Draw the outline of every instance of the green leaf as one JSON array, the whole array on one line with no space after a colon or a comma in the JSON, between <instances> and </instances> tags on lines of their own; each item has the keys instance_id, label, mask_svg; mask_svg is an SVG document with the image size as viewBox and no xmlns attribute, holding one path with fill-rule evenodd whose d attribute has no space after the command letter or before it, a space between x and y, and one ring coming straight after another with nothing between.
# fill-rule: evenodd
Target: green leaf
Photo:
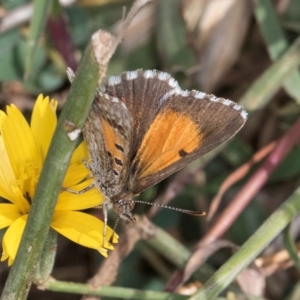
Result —
<instances>
[{"instance_id":1,"label":"green leaf","mask_svg":"<svg viewBox=\"0 0 300 300\"><path fill-rule=\"evenodd\" d=\"M162 1L157 1L157 28L160 28L157 32L157 45L159 54L162 58L162 62L166 69L170 69L175 66L181 66L184 70L188 67L194 66L197 64L196 59L192 50L188 45L186 39L186 31L184 22L180 14L180 5L181 1L177 0L166 0Z\"/></svg>"},{"instance_id":2,"label":"green leaf","mask_svg":"<svg viewBox=\"0 0 300 300\"><path fill-rule=\"evenodd\" d=\"M275 10L274 5L271 0L263 0L259 1L254 1L254 9L255 15L264 39L271 59L274 61L281 57L284 52L288 49L289 43L282 28L278 18ZM299 87L300 81L300 75L299 70L295 69L283 80L283 85L287 93L296 100L299 105L300 103L300 91Z\"/></svg>"},{"instance_id":3,"label":"green leaf","mask_svg":"<svg viewBox=\"0 0 300 300\"><path fill-rule=\"evenodd\" d=\"M6 81L20 79L22 75L22 66L17 56L16 49L18 45L20 39L19 30L15 29L0 35L0 50L1 48L0 57L0 81Z\"/></svg>"},{"instance_id":4,"label":"green leaf","mask_svg":"<svg viewBox=\"0 0 300 300\"><path fill-rule=\"evenodd\" d=\"M242 97L239 102L246 110L251 111L260 109L268 104L268 103L277 91L278 91L285 80L300 64L300 37L298 37L285 53L275 62L259 77L255 80L247 91ZM299 90L299 83L298 88Z\"/></svg>"},{"instance_id":5,"label":"green leaf","mask_svg":"<svg viewBox=\"0 0 300 300\"><path fill-rule=\"evenodd\" d=\"M11 10L19 7L30 3L32 1L26 0L2 0L1 3L2 6L7 10Z\"/></svg>"},{"instance_id":6,"label":"green leaf","mask_svg":"<svg viewBox=\"0 0 300 300\"><path fill-rule=\"evenodd\" d=\"M38 43L39 38L44 29L48 16L48 12L51 5L52 5L52 1L46 1L34 0L34 8L33 15L31 19L29 32L29 36L26 47L25 66L24 71L25 69L25 78L28 78L31 74L32 70L34 69L34 65L35 55Z\"/></svg>"},{"instance_id":7,"label":"green leaf","mask_svg":"<svg viewBox=\"0 0 300 300\"><path fill-rule=\"evenodd\" d=\"M269 182L274 183L280 181L289 180L296 177L297 176L299 176L300 172L300 146L296 146L287 156L283 161L276 169L274 173L270 176Z\"/></svg>"},{"instance_id":8,"label":"green leaf","mask_svg":"<svg viewBox=\"0 0 300 300\"><path fill-rule=\"evenodd\" d=\"M89 16L87 12L83 9L79 7L71 7L67 9L66 10L68 16L70 27L72 40L75 46L79 46L87 43L91 36L93 31L92 30L89 25Z\"/></svg>"}]
</instances>

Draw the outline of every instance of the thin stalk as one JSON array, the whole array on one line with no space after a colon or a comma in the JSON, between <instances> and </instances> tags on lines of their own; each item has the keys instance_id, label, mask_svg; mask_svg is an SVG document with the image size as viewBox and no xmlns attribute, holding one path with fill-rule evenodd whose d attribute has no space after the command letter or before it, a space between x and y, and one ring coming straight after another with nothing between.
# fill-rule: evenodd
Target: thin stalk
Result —
<instances>
[{"instance_id":1,"label":"thin stalk","mask_svg":"<svg viewBox=\"0 0 300 300\"><path fill-rule=\"evenodd\" d=\"M181 300L189 298L182 295L172 294L164 292L148 291L143 291L135 289L124 288L118 287L109 287L103 286L97 289L89 287L87 284L81 284L51 280L47 283L46 287L48 290L78 294L93 295L97 296L110 297L113 299L119 299L156 300Z\"/></svg>"},{"instance_id":2,"label":"thin stalk","mask_svg":"<svg viewBox=\"0 0 300 300\"><path fill-rule=\"evenodd\" d=\"M75 79L62 112L42 170L28 218L15 261L11 269L2 294L1 299L26 299L35 274L39 259L49 231L49 227L60 190L71 156L76 145L76 140L71 141L68 136L65 124L74 124L74 128L81 128L87 115L97 87L98 75L98 64L96 63L90 47L88 47L82 59Z\"/></svg>"},{"instance_id":3,"label":"thin stalk","mask_svg":"<svg viewBox=\"0 0 300 300\"><path fill-rule=\"evenodd\" d=\"M214 299L231 284L238 274L250 264L267 246L292 220L300 210L300 186L290 197L288 200L277 209L262 225L244 244L219 270L214 273L211 277L200 289L196 294L189 298L189 300Z\"/></svg>"},{"instance_id":4,"label":"thin stalk","mask_svg":"<svg viewBox=\"0 0 300 300\"><path fill-rule=\"evenodd\" d=\"M267 105L276 92L280 89L283 83L290 74L296 70L300 63L300 37L298 37L285 53L275 62L258 78L254 82L247 91L242 97L239 102L246 110L250 111L257 110Z\"/></svg>"}]
</instances>

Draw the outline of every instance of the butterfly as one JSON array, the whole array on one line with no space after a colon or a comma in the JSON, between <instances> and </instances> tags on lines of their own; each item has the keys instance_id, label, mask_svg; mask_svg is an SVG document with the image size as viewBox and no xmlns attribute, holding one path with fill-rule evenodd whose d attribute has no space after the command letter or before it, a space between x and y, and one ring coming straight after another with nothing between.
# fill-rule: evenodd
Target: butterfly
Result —
<instances>
[{"instance_id":1,"label":"butterfly","mask_svg":"<svg viewBox=\"0 0 300 300\"><path fill-rule=\"evenodd\" d=\"M91 161L86 164L94 179L94 185L106 196L103 205L106 223L108 210L112 209L122 218L130 221L135 220L132 213L135 203L133 197L159 182L232 137L243 127L247 118L247 113L241 106L232 101L196 91L183 91L179 86L176 80L167 73L154 70L137 70L123 73L119 76L110 76L98 90L83 128L83 136L88 146Z\"/></svg>"}]
</instances>

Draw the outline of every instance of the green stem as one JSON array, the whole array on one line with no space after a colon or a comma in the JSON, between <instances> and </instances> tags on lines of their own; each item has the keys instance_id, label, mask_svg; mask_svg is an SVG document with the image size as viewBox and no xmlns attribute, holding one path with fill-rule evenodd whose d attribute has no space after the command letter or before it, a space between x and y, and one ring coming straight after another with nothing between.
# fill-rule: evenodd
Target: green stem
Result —
<instances>
[{"instance_id":1,"label":"green stem","mask_svg":"<svg viewBox=\"0 0 300 300\"><path fill-rule=\"evenodd\" d=\"M21 241L15 261L12 267L4 288L1 299L26 299L36 270L38 261L47 237L51 220L60 190L71 156L76 145L76 140L71 141L67 134L65 123L74 124L75 128L82 128L84 122L94 97L97 86L98 76L98 66L92 54L90 45L85 52L76 75L76 77L72 85L65 105L60 116L58 124L43 167L30 211L27 223Z\"/></svg>"},{"instance_id":2,"label":"green stem","mask_svg":"<svg viewBox=\"0 0 300 300\"><path fill-rule=\"evenodd\" d=\"M176 300L187 299L187 296L172 294L164 292L146 291L142 291L135 289L124 288L118 287L108 287L104 286L96 289L90 287L86 284L82 284L65 282L52 280L50 280L45 286L48 290L78 294L82 294L99 296L116 298L127 299L148 300L146 299L153 300Z\"/></svg>"},{"instance_id":3,"label":"green stem","mask_svg":"<svg viewBox=\"0 0 300 300\"><path fill-rule=\"evenodd\" d=\"M183 268L190 257L192 253L179 242L170 235L163 230L158 227L157 226L154 237L144 241L157 251L167 259L179 268ZM213 270L208 265L204 264L195 272L196 278L202 281L206 280L209 276L213 274Z\"/></svg>"},{"instance_id":4,"label":"green stem","mask_svg":"<svg viewBox=\"0 0 300 300\"><path fill-rule=\"evenodd\" d=\"M53 267L56 255L57 243L57 232L50 228L48 234L40 259L37 269L36 276L35 274L34 282L37 284L42 284L50 278L50 275L53 269Z\"/></svg>"},{"instance_id":5,"label":"green stem","mask_svg":"<svg viewBox=\"0 0 300 300\"><path fill-rule=\"evenodd\" d=\"M242 97L239 102L246 110L250 111L257 110L267 105L273 96L281 87L283 83L290 74L295 71L298 67L300 63L300 37L298 37L285 53L275 62L257 79L254 82L244 95Z\"/></svg>"},{"instance_id":6,"label":"green stem","mask_svg":"<svg viewBox=\"0 0 300 300\"><path fill-rule=\"evenodd\" d=\"M290 197L287 201L278 208L248 240L219 270L215 272L213 276L205 283L197 293L190 298L190 300L203 299L215 299L225 288L229 286L239 273L249 265L265 248L292 220L300 210L300 186Z\"/></svg>"}]
</instances>

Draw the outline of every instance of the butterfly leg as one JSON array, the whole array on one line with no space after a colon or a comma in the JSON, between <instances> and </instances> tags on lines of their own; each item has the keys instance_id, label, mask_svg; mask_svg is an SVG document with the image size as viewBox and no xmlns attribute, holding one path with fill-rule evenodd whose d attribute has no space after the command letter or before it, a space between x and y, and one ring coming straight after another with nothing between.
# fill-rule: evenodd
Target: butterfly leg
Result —
<instances>
[{"instance_id":1,"label":"butterfly leg","mask_svg":"<svg viewBox=\"0 0 300 300\"><path fill-rule=\"evenodd\" d=\"M111 204L109 200L106 199L103 203L102 207L103 209L104 222L103 235L103 245L104 247L105 238L106 240L107 228L108 216L108 212L111 208Z\"/></svg>"},{"instance_id":2,"label":"butterfly leg","mask_svg":"<svg viewBox=\"0 0 300 300\"><path fill-rule=\"evenodd\" d=\"M95 185L93 182L92 184L83 189L79 191L76 191L68 188L62 187L61 190L69 192L73 194L79 195L84 193L90 190L95 187Z\"/></svg>"},{"instance_id":3,"label":"butterfly leg","mask_svg":"<svg viewBox=\"0 0 300 300\"><path fill-rule=\"evenodd\" d=\"M92 170L92 168L91 163L90 165L86 159L83 159L82 161L85 166L89 171L93 173Z\"/></svg>"}]
</instances>

